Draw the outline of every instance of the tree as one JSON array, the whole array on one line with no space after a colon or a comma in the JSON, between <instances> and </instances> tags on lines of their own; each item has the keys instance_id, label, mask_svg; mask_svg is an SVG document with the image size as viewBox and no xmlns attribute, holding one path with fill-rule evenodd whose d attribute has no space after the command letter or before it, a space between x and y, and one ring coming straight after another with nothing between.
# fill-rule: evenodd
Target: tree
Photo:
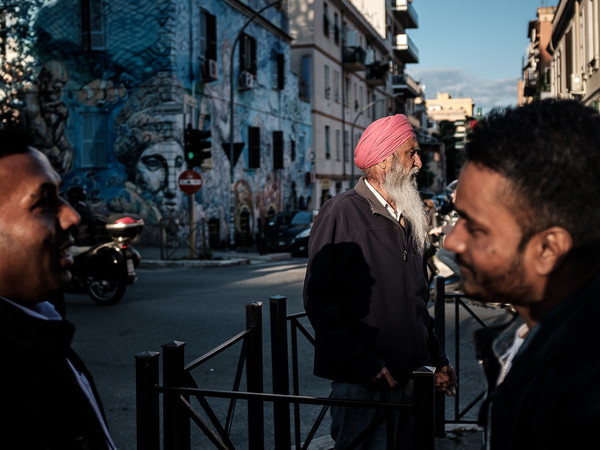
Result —
<instances>
[{"instance_id":1,"label":"tree","mask_svg":"<svg viewBox=\"0 0 600 450\"><path fill-rule=\"evenodd\" d=\"M0 127L4 128L18 125L24 101L25 92L32 84L35 76L34 69L38 63L35 53L35 40L33 23L36 15L39 10L47 0L0 0Z\"/></svg>"}]
</instances>

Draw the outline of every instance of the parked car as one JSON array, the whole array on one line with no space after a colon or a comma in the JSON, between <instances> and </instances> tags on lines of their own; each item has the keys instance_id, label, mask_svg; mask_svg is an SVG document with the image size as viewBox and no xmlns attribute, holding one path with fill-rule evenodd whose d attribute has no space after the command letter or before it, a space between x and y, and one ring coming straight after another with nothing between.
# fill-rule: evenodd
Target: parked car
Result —
<instances>
[{"instance_id":1,"label":"parked car","mask_svg":"<svg viewBox=\"0 0 600 450\"><path fill-rule=\"evenodd\" d=\"M270 218L268 220L265 225L264 232L267 250L272 252L279 251L278 246L278 241L279 233L282 232L288 228L293 218L299 211L297 210L290 210L277 213Z\"/></svg>"},{"instance_id":2,"label":"parked car","mask_svg":"<svg viewBox=\"0 0 600 450\"><path fill-rule=\"evenodd\" d=\"M289 223L285 223L286 217L279 217L273 216L273 220L268 224L273 230L277 229L277 233L267 233L267 247L270 251L291 252L292 256L296 256L307 255L308 244L308 240L314 219L318 211L296 211Z\"/></svg>"}]
</instances>

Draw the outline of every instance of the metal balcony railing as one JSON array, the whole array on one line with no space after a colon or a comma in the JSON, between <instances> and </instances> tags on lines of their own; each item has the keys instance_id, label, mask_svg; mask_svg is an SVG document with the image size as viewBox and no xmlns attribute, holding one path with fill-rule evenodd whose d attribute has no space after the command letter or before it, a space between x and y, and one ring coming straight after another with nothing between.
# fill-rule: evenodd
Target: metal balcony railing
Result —
<instances>
[{"instance_id":1,"label":"metal balcony railing","mask_svg":"<svg viewBox=\"0 0 600 450\"><path fill-rule=\"evenodd\" d=\"M344 48L343 57L344 69L348 71L358 71L365 70L365 63L367 54L365 50L361 47L357 46L349 46Z\"/></svg>"},{"instance_id":2,"label":"metal balcony railing","mask_svg":"<svg viewBox=\"0 0 600 450\"><path fill-rule=\"evenodd\" d=\"M394 51L407 63L419 63L419 51L414 43L407 34L399 34L395 36L394 43Z\"/></svg>"},{"instance_id":3,"label":"metal balcony railing","mask_svg":"<svg viewBox=\"0 0 600 450\"><path fill-rule=\"evenodd\" d=\"M366 69L366 83L371 86L382 85L386 84L387 77L389 73L389 65L385 63L376 62L368 65Z\"/></svg>"},{"instance_id":4,"label":"metal balcony railing","mask_svg":"<svg viewBox=\"0 0 600 450\"><path fill-rule=\"evenodd\" d=\"M402 94L413 98L419 96L421 91L421 88L418 82L412 78L409 74L402 74L393 76L392 81L392 86L395 94Z\"/></svg>"},{"instance_id":5,"label":"metal balcony railing","mask_svg":"<svg viewBox=\"0 0 600 450\"><path fill-rule=\"evenodd\" d=\"M418 28L419 24L419 18L417 13L415 9L412 4L407 0L392 0L392 9L397 18L405 28Z\"/></svg>"}]
</instances>

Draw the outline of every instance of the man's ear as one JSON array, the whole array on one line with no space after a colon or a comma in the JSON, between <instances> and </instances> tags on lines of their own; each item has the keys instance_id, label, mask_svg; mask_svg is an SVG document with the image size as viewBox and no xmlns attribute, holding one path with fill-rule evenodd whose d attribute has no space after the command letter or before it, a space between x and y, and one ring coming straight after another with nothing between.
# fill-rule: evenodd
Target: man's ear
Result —
<instances>
[{"instance_id":1,"label":"man's ear","mask_svg":"<svg viewBox=\"0 0 600 450\"><path fill-rule=\"evenodd\" d=\"M564 258L571 249L573 244L572 238L569 232L561 227L551 227L535 235L532 240L535 262L535 268L538 274L544 276L548 275L560 265Z\"/></svg>"}]
</instances>

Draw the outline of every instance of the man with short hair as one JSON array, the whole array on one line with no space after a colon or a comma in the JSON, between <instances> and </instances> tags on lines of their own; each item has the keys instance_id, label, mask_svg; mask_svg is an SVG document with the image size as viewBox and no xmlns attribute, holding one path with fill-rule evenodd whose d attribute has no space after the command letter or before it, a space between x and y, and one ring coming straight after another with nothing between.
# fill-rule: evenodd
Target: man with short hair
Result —
<instances>
[{"instance_id":1,"label":"man with short hair","mask_svg":"<svg viewBox=\"0 0 600 450\"><path fill-rule=\"evenodd\" d=\"M332 380L332 396L336 398L407 403L412 401L412 372L425 365L436 366L436 387L451 396L456 392L456 376L434 333L433 320L427 309L428 291L423 254L427 237L426 213L416 186L416 174L423 164L418 154L419 148L410 124L403 114L378 119L365 130L355 150L355 164L365 172L354 188L327 201L319 211L310 234L308 267L304 287L304 305L315 332L315 374ZM332 437L336 440L335 449L342 449L358 443L360 449L412 448L411 417L396 414L394 443L387 442L386 423L382 423L362 441L358 436L376 422L380 412L372 409L332 407Z\"/></svg>"},{"instance_id":2,"label":"man with short hair","mask_svg":"<svg viewBox=\"0 0 600 450\"><path fill-rule=\"evenodd\" d=\"M455 206L460 218L445 242L446 248L456 252L467 296L485 301L512 303L527 324L528 329L520 348L514 354L501 383L490 394L484 414L488 415L487 447L496 450L585 448L597 440L597 425L600 420L600 349L597 330L600 319L600 268L598 254L600 246L600 117L597 112L575 101L548 100L492 113L477 124L465 145L467 159L458 183Z\"/></svg>"},{"instance_id":3,"label":"man with short hair","mask_svg":"<svg viewBox=\"0 0 600 450\"><path fill-rule=\"evenodd\" d=\"M0 130L0 354L2 358L2 367L0 371L0 448L19 449L73 450L77 449L110 450L115 448L108 432L100 401L91 376L70 346L74 327L63 319L46 299L70 281L69 266L73 264L73 257L68 253L74 242L70 231L79 223L79 215L59 194L61 179L44 154L28 145L28 137L21 132Z\"/></svg>"}]
</instances>

